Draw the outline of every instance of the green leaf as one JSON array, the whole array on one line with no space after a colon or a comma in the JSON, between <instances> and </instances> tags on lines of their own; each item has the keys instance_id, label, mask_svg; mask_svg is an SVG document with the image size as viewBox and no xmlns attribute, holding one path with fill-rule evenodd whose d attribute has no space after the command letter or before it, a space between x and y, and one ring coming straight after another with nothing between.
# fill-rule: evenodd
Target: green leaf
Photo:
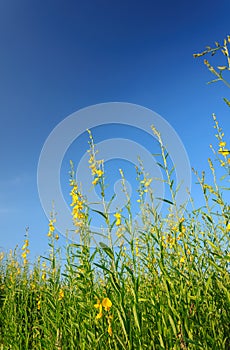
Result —
<instances>
[{"instance_id":1,"label":"green leaf","mask_svg":"<svg viewBox=\"0 0 230 350\"><path fill-rule=\"evenodd\" d=\"M106 221L107 219L107 215L104 213L100 211L95 209L91 209L92 211L97 213L104 217L105 219Z\"/></svg>"},{"instance_id":2,"label":"green leaf","mask_svg":"<svg viewBox=\"0 0 230 350\"><path fill-rule=\"evenodd\" d=\"M177 337L177 332L175 324L173 319L169 313L168 316L168 317L172 328L174 333L175 337Z\"/></svg>"},{"instance_id":3,"label":"green leaf","mask_svg":"<svg viewBox=\"0 0 230 350\"><path fill-rule=\"evenodd\" d=\"M121 312L122 310L123 312L122 315L120 311L118 307L117 309L117 312L121 327L122 330L125 338L126 343L129 349L130 349L129 344L129 339L126 329L124 320L125 321L126 321L125 316L126 316L124 311L123 310L123 308L121 308Z\"/></svg>"},{"instance_id":4,"label":"green leaf","mask_svg":"<svg viewBox=\"0 0 230 350\"><path fill-rule=\"evenodd\" d=\"M103 265L99 265L101 264L94 263L94 265L98 267L103 270L104 270L110 274L112 274L110 273L112 272Z\"/></svg>"},{"instance_id":5,"label":"green leaf","mask_svg":"<svg viewBox=\"0 0 230 350\"><path fill-rule=\"evenodd\" d=\"M108 256L113 260L114 260L114 254L112 250L112 249L102 242L99 242L99 244L103 250L106 254Z\"/></svg>"},{"instance_id":6,"label":"green leaf","mask_svg":"<svg viewBox=\"0 0 230 350\"><path fill-rule=\"evenodd\" d=\"M111 273L111 282L114 288L118 293L119 295L121 290L119 283L118 285L117 279L113 273Z\"/></svg>"},{"instance_id":7,"label":"green leaf","mask_svg":"<svg viewBox=\"0 0 230 350\"><path fill-rule=\"evenodd\" d=\"M223 98L224 102L228 105L229 108L230 106L230 102L227 98Z\"/></svg>"},{"instance_id":8,"label":"green leaf","mask_svg":"<svg viewBox=\"0 0 230 350\"><path fill-rule=\"evenodd\" d=\"M138 318L136 306L136 303L134 303L133 306L133 310L134 320L139 332L141 332L141 330Z\"/></svg>"},{"instance_id":9,"label":"green leaf","mask_svg":"<svg viewBox=\"0 0 230 350\"><path fill-rule=\"evenodd\" d=\"M215 79L211 81L207 82L207 84L211 84L217 82L221 80L222 79L218 78L216 79Z\"/></svg>"},{"instance_id":10,"label":"green leaf","mask_svg":"<svg viewBox=\"0 0 230 350\"><path fill-rule=\"evenodd\" d=\"M124 266L127 271L128 271L131 276L134 286L135 284L135 279L133 271L126 265Z\"/></svg>"},{"instance_id":11,"label":"green leaf","mask_svg":"<svg viewBox=\"0 0 230 350\"><path fill-rule=\"evenodd\" d=\"M166 152L165 157L166 160L167 158L169 155L169 154L170 153Z\"/></svg>"},{"instance_id":12,"label":"green leaf","mask_svg":"<svg viewBox=\"0 0 230 350\"><path fill-rule=\"evenodd\" d=\"M173 187L174 181L173 179L170 183L170 189L174 188Z\"/></svg>"},{"instance_id":13,"label":"green leaf","mask_svg":"<svg viewBox=\"0 0 230 350\"><path fill-rule=\"evenodd\" d=\"M110 200L107 206L107 211L109 211L110 205L111 205L113 200L116 196L116 194L113 194L113 195Z\"/></svg>"},{"instance_id":14,"label":"green leaf","mask_svg":"<svg viewBox=\"0 0 230 350\"><path fill-rule=\"evenodd\" d=\"M175 169L175 166L173 166L169 173L169 176L170 178Z\"/></svg>"},{"instance_id":15,"label":"green leaf","mask_svg":"<svg viewBox=\"0 0 230 350\"><path fill-rule=\"evenodd\" d=\"M212 219L209 215L205 214L205 216L208 220L209 222L213 224L213 220Z\"/></svg>"},{"instance_id":16,"label":"green leaf","mask_svg":"<svg viewBox=\"0 0 230 350\"><path fill-rule=\"evenodd\" d=\"M221 176L220 181L222 181L229 175L227 174L223 174L225 175Z\"/></svg>"},{"instance_id":17,"label":"green leaf","mask_svg":"<svg viewBox=\"0 0 230 350\"><path fill-rule=\"evenodd\" d=\"M165 168L161 163L157 162L156 161L157 165L158 165L163 169L165 170Z\"/></svg>"},{"instance_id":18,"label":"green leaf","mask_svg":"<svg viewBox=\"0 0 230 350\"><path fill-rule=\"evenodd\" d=\"M157 197L156 199L163 201L172 205L173 205L175 204L171 201L163 198Z\"/></svg>"}]
</instances>

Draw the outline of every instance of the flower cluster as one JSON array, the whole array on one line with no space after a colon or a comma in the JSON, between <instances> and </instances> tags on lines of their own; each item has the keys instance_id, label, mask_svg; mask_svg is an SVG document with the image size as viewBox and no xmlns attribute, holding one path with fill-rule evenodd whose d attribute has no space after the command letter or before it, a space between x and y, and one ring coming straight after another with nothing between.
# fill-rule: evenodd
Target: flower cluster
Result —
<instances>
[{"instance_id":1,"label":"flower cluster","mask_svg":"<svg viewBox=\"0 0 230 350\"><path fill-rule=\"evenodd\" d=\"M28 248L29 244L29 240L27 239L24 240L24 246L23 244L22 251L23 251L21 255L22 256L24 265L26 265L28 263L27 256L30 252L30 250Z\"/></svg>"},{"instance_id":2,"label":"flower cluster","mask_svg":"<svg viewBox=\"0 0 230 350\"><path fill-rule=\"evenodd\" d=\"M72 199L72 203L70 204L72 208L72 215L73 221L75 226L82 226L85 215L83 211L84 207L84 200L82 194L79 192L77 183L73 180L70 181L70 185L72 188L70 194L70 195Z\"/></svg>"},{"instance_id":3,"label":"flower cluster","mask_svg":"<svg viewBox=\"0 0 230 350\"><path fill-rule=\"evenodd\" d=\"M142 185L143 183L144 188L144 192L148 192L148 189L152 181L152 178L146 178L145 176L144 180L139 181L141 182Z\"/></svg>"},{"instance_id":4,"label":"flower cluster","mask_svg":"<svg viewBox=\"0 0 230 350\"><path fill-rule=\"evenodd\" d=\"M112 306L112 303L110 299L106 297L106 298L103 299L102 302L98 299L97 298L97 303L93 306L98 309L99 309L99 311L96 317L96 319L99 319L103 317L103 307L106 312L109 312ZM108 332L111 337L112 335L112 327L111 323L112 315L107 315L108 325Z\"/></svg>"},{"instance_id":5,"label":"flower cluster","mask_svg":"<svg viewBox=\"0 0 230 350\"><path fill-rule=\"evenodd\" d=\"M116 226L120 226L121 224L121 214L119 213L115 213L114 216L116 219L116 223L115 221Z\"/></svg>"},{"instance_id":6,"label":"flower cluster","mask_svg":"<svg viewBox=\"0 0 230 350\"><path fill-rule=\"evenodd\" d=\"M53 235L53 233L55 230L54 224L56 220L54 219L52 220L51 218L49 221L49 230L47 235L48 237L52 237Z\"/></svg>"},{"instance_id":7,"label":"flower cluster","mask_svg":"<svg viewBox=\"0 0 230 350\"><path fill-rule=\"evenodd\" d=\"M40 310L41 308L41 299L38 295L37 300L37 309Z\"/></svg>"},{"instance_id":8,"label":"flower cluster","mask_svg":"<svg viewBox=\"0 0 230 350\"><path fill-rule=\"evenodd\" d=\"M46 281L47 273L47 268L45 260L42 264L42 271L41 269L42 273L42 276L41 274L42 281L46 282L44 281Z\"/></svg>"},{"instance_id":9,"label":"flower cluster","mask_svg":"<svg viewBox=\"0 0 230 350\"><path fill-rule=\"evenodd\" d=\"M49 222L49 230L47 236L49 237L53 237L53 236L55 229L54 224L56 221L56 219L50 219ZM59 239L59 235L57 233L54 238L57 240Z\"/></svg>"},{"instance_id":10,"label":"flower cluster","mask_svg":"<svg viewBox=\"0 0 230 350\"><path fill-rule=\"evenodd\" d=\"M150 178L148 173L145 172L144 166L142 161L139 157L138 159L139 163L139 166L136 166L136 171L137 175L136 179L139 183L139 187L138 189L139 197L137 200L138 203L144 203L144 196L149 192L151 196L152 192L152 190L151 186L150 186L153 180L153 178Z\"/></svg>"},{"instance_id":11,"label":"flower cluster","mask_svg":"<svg viewBox=\"0 0 230 350\"><path fill-rule=\"evenodd\" d=\"M64 291L62 288L59 290L58 297L58 301L62 300L64 297Z\"/></svg>"},{"instance_id":12,"label":"flower cluster","mask_svg":"<svg viewBox=\"0 0 230 350\"><path fill-rule=\"evenodd\" d=\"M103 164L104 166L104 161L102 160L96 160L96 153L99 152L95 150L95 147L93 138L90 130L87 130L89 135L90 141L89 140L90 149L87 151L90 153L89 164L90 164L89 168L91 169L91 173L94 179L93 179L92 183L94 186L99 182L102 177L104 173Z\"/></svg>"},{"instance_id":13,"label":"flower cluster","mask_svg":"<svg viewBox=\"0 0 230 350\"><path fill-rule=\"evenodd\" d=\"M219 153L224 156L226 156L230 154L230 151L225 148L226 146L226 142L222 141L219 143L219 148L218 153ZM228 162L230 159L229 157Z\"/></svg>"}]
</instances>

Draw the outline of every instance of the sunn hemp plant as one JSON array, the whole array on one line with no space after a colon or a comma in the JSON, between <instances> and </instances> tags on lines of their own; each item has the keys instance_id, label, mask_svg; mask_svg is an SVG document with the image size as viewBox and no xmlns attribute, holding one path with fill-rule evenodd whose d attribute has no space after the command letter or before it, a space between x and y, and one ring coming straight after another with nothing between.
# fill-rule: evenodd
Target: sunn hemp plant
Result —
<instances>
[{"instance_id":1,"label":"sunn hemp plant","mask_svg":"<svg viewBox=\"0 0 230 350\"><path fill-rule=\"evenodd\" d=\"M106 201L107 180L103 160L97 160L97 151L92 134L89 130L89 165L92 175L92 186L96 186L100 193L103 211L92 210L75 177L73 163L71 163L70 190L72 217L76 235L80 238L78 244L71 241L67 235L65 247L59 247L60 241L55 228L55 211L51 214L47 236L49 250L46 256L41 256L34 262L29 262L29 235L27 231L23 246L19 252L17 248L6 254L0 253L0 350L55 350L88 350L121 349L126 350L163 349L230 350L230 287L229 264L230 206L226 199L229 194L230 156L229 143L220 126L215 115L213 115L217 141L217 146L211 146L215 163L211 157L208 160L212 182L207 182L205 173L199 174L195 171L203 195L204 203L201 208L195 208L194 199L190 199L190 209L178 208L175 201L176 191L173 179L173 169L170 164L167 152L162 142L160 133L153 127L153 131L158 138L165 184L169 187L170 198L162 199L168 207L165 215L159 213L154 204L154 194L150 185L153 180L145 171L140 158L136 169L137 177L138 204L140 208L141 225L134 222L132 212L133 204L126 187L124 171L119 169L126 199L125 207L114 213L109 212L113 199ZM230 42L229 35L222 44L216 43L214 48L207 47L205 51L194 56L214 55L218 52L222 53L226 59L226 65L214 67L207 60L203 61L217 81L221 81L230 88L225 76L230 71L230 64L228 47ZM96 243L89 227L92 213L101 217L104 221L106 229L105 234L108 244L102 240L97 243L95 249L90 248ZM152 204L145 205L145 196L148 191ZM226 106L230 106L229 100L225 98ZM115 229L115 242L112 233Z\"/></svg>"}]
</instances>

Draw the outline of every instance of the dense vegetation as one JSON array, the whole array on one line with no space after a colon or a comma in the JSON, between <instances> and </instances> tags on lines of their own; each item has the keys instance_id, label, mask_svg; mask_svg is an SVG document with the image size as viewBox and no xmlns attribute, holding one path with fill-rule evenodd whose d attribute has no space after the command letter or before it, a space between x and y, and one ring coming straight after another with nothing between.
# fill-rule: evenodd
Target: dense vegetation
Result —
<instances>
[{"instance_id":1,"label":"dense vegetation","mask_svg":"<svg viewBox=\"0 0 230 350\"><path fill-rule=\"evenodd\" d=\"M214 157L217 161L214 168L212 159L208 160L213 182L207 183L205 173L200 175L196 173L204 198L205 205L196 209L191 198L191 211L176 207L176 192L173 181L173 171L168 164L167 154L158 132L153 126L153 131L158 139L161 152L161 167L165 173L165 181L172 198L167 199L168 211L166 215L160 215L153 204L154 198L150 185L151 180L140 165L137 171L140 214L142 225L135 225L132 216L132 204L125 187L124 174L120 172L128 202L123 210L111 215L109 211L109 204L105 201L106 183L103 161L96 158L97 154L92 135L89 130L89 163L92 173L92 184L100 189L104 211L96 213L103 217L107 231L107 243L101 242L95 249L91 249L93 238L90 231L90 209L86 199L81 192L72 170L70 182L72 202L71 206L73 221L81 243L69 243L62 250L58 245L58 234L55 230L55 215L51 216L49 225L48 240L50 252L47 257L41 257L31 265L29 261L29 235L24 241L21 251L15 250L6 255L0 253L0 349L24 350L29 349L43 350L86 349L196 349L209 350L230 349L230 286L229 263L230 205L226 202L225 193L229 191L230 159L229 146L215 116L213 116L218 147L213 146ZM205 60L208 69L220 80L227 84L222 74L230 69L230 60L228 50L229 36L222 45L217 43L214 49L209 47L197 57L222 51L227 60L227 65L214 68ZM145 205L144 198L147 191L153 200L151 205ZM112 238L112 233L116 229L116 242ZM65 262L63 267L63 255L65 255Z\"/></svg>"}]
</instances>

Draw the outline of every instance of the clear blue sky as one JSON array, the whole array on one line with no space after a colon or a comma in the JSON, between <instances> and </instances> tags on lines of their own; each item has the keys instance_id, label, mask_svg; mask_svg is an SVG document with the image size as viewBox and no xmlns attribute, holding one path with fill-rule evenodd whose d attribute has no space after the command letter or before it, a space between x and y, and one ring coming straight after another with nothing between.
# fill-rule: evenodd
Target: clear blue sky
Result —
<instances>
[{"instance_id":1,"label":"clear blue sky","mask_svg":"<svg viewBox=\"0 0 230 350\"><path fill-rule=\"evenodd\" d=\"M1 0L0 5L0 116L1 120L0 137L0 247L6 250L22 243L25 227L29 226L32 255L43 253L47 246L46 236L48 221L40 203L37 188L37 167L40 153L46 139L55 126L72 113L87 106L107 102L128 102L146 107L158 113L169 122L179 135L187 151L191 165L199 170L206 169L207 159L211 154L209 144L214 142L211 114L215 111L229 138L230 132L229 111L222 101L222 97L229 97L229 90L220 84L210 85L205 83L213 78L203 64L201 59L194 59L192 54L203 50L206 45L213 45L216 40L220 41L230 33L229 17L230 9L230 2L226 0L219 2L213 1L146 1L73 1ZM113 132L105 127L98 132L98 142L113 136ZM68 154L79 160L78 148ZM195 180L194 178L192 195L196 196ZM87 145L86 137L82 137L82 142ZM65 159L66 165L69 159L67 154ZM119 137L118 130L115 137Z\"/></svg>"}]
</instances>

